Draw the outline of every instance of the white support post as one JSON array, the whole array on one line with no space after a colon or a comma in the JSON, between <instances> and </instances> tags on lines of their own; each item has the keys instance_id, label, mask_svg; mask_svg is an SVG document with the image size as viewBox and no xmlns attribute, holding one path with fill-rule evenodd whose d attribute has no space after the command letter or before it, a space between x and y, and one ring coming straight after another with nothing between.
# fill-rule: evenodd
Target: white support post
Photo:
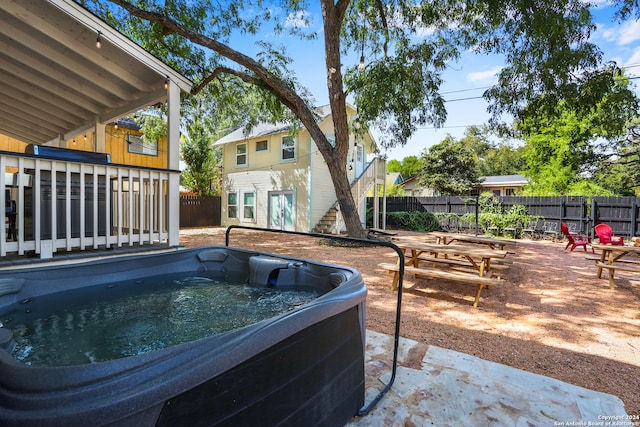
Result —
<instances>
[{"instance_id":1,"label":"white support post","mask_svg":"<svg viewBox=\"0 0 640 427\"><path fill-rule=\"evenodd\" d=\"M56 242L57 238L57 164L55 161L51 161L51 171L50 175L51 177L50 181L51 185L51 206L50 213L51 211L50 225L51 235L50 239L52 243L51 253L57 252L57 246Z\"/></svg>"},{"instance_id":2,"label":"white support post","mask_svg":"<svg viewBox=\"0 0 640 427\"><path fill-rule=\"evenodd\" d=\"M86 194L85 189L85 165L80 163L80 219L79 229L80 235L80 250L85 250L85 233L86 227L85 223L86 215L86 205L85 198Z\"/></svg>"},{"instance_id":3,"label":"white support post","mask_svg":"<svg viewBox=\"0 0 640 427\"><path fill-rule=\"evenodd\" d=\"M144 197L144 178L143 173L140 169L138 172L139 188L138 202L139 206L138 208L139 214L139 224L138 222L139 230L139 245L143 246L144 242L144 214L145 210Z\"/></svg>"},{"instance_id":4,"label":"white support post","mask_svg":"<svg viewBox=\"0 0 640 427\"><path fill-rule=\"evenodd\" d=\"M110 175L110 169L107 165L105 168L105 191L106 195L105 200L105 247L109 249L111 244L110 239L112 233L112 223L111 218L112 216L111 209L112 189Z\"/></svg>"},{"instance_id":5,"label":"white support post","mask_svg":"<svg viewBox=\"0 0 640 427\"><path fill-rule=\"evenodd\" d=\"M96 249L98 248L99 231L99 220L98 189L98 185L99 177L97 167L93 164L93 208L92 212L93 230L92 236L93 238L93 248ZM108 187L105 187L105 197L109 197L108 191Z\"/></svg>"},{"instance_id":6,"label":"white support post","mask_svg":"<svg viewBox=\"0 0 640 427\"><path fill-rule=\"evenodd\" d=\"M118 167L117 172L117 194L116 198L117 206L117 228L116 235L117 247L122 247L122 230L123 208L123 188L122 169Z\"/></svg>"},{"instance_id":7,"label":"white support post","mask_svg":"<svg viewBox=\"0 0 640 427\"><path fill-rule=\"evenodd\" d=\"M72 224L71 219L72 215L71 206L71 175L70 164L66 162L65 167L66 171L65 172L65 221L66 231L65 235L66 245L66 250L71 252L72 244L71 246L72 232Z\"/></svg>"},{"instance_id":8,"label":"white support post","mask_svg":"<svg viewBox=\"0 0 640 427\"><path fill-rule=\"evenodd\" d=\"M102 123L96 122L94 130L94 148L95 152L102 153L106 153L106 126Z\"/></svg>"},{"instance_id":9,"label":"white support post","mask_svg":"<svg viewBox=\"0 0 640 427\"><path fill-rule=\"evenodd\" d=\"M133 246L133 240L134 242L133 233L133 195L134 191L133 180L133 170L130 169L128 172L128 226L128 232L129 246Z\"/></svg>"},{"instance_id":10,"label":"white support post","mask_svg":"<svg viewBox=\"0 0 640 427\"><path fill-rule=\"evenodd\" d=\"M168 161L168 169L175 171L179 170L180 122L180 90L177 84L170 82L168 89L167 99L168 107L168 124L167 139ZM179 177L176 173L169 172L168 189L168 210L167 208L168 244L176 247L179 243ZM158 192L163 193L160 188Z\"/></svg>"},{"instance_id":11,"label":"white support post","mask_svg":"<svg viewBox=\"0 0 640 427\"><path fill-rule=\"evenodd\" d=\"M2 193L2 197L0 199L0 210L6 211L5 190L5 180L6 160L5 156L0 155L0 192ZM6 228L6 216L2 216L4 217L2 234L0 237L0 256L6 256L6 239L7 235Z\"/></svg>"},{"instance_id":12,"label":"white support post","mask_svg":"<svg viewBox=\"0 0 640 427\"><path fill-rule=\"evenodd\" d=\"M33 219L34 231L35 249L36 253L40 254L41 242L41 225L42 217L41 202L42 198L40 197L42 189L41 188L41 166L42 164L40 159L35 159L35 174L33 183L34 210Z\"/></svg>"}]
</instances>

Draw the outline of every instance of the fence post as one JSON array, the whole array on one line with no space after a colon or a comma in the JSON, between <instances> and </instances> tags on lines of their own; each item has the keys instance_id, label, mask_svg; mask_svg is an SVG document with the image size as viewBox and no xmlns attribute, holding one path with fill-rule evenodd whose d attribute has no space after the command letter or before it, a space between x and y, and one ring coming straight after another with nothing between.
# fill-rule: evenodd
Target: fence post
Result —
<instances>
[{"instance_id":1,"label":"fence post","mask_svg":"<svg viewBox=\"0 0 640 427\"><path fill-rule=\"evenodd\" d=\"M637 203L634 199L634 201L632 204L631 220L630 229L630 238L636 235L636 231L637 213Z\"/></svg>"},{"instance_id":2,"label":"fence post","mask_svg":"<svg viewBox=\"0 0 640 427\"><path fill-rule=\"evenodd\" d=\"M479 229L479 195L476 195L475 202L475 234L478 235Z\"/></svg>"},{"instance_id":3,"label":"fence post","mask_svg":"<svg viewBox=\"0 0 640 427\"><path fill-rule=\"evenodd\" d=\"M587 230L588 224L587 206L585 200L584 196L580 196L579 202L580 206L580 233L584 233Z\"/></svg>"},{"instance_id":4,"label":"fence post","mask_svg":"<svg viewBox=\"0 0 640 427\"><path fill-rule=\"evenodd\" d=\"M596 224L597 224L599 220L599 216L597 210L597 202L594 197L592 200L591 207L591 211L592 225L590 233L591 238L594 239L595 237L595 233L594 228Z\"/></svg>"}]
</instances>

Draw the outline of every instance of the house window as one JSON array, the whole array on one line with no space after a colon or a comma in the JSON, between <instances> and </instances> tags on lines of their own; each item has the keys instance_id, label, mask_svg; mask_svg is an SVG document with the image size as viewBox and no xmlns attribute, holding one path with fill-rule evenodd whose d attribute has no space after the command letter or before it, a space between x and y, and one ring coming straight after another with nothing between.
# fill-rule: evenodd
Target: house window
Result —
<instances>
[{"instance_id":1,"label":"house window","mask_svg":"<svg viewBox=\"0 0 640 427\"><path fill-rule=\"evenodd\" d=\"M158 141L146 141L142 136L133 134L127 134L128 150L129 153L149 155L156 156L158 155Z\"/></svg>"},{"instance_id":2,"label":"house window","mask_svg":"<svg viewBox=\"0 0 640 427\"><path fill-rule=\"evenodd\" d=\"M515 189L513 188L506 188L505 191L505 195L508 196L514 196L515 194Z\"/></svg>"},{"instance_id":3,"label":"house window","mask_svg":"<svg viewBox=\"0 0 640 427\"><path fill-rule=\"evenodd\" d=\"M236 147L236 166L239 167L243 166L247 166L247 145L248 144L244 143L242 144L238 144Z\"/></svg>"},{"instance_id":4,"label":"house window","mask_svg":"<svg viewBox=\"0 0 640 427\"><path fill-rule=\"evenodd\" d=\"M295 141L294 137L287 136L282 138L282 160L294 160L296 155L295 148Z\"/></svg>"},{"instance_id":5,"label":"house window","mask_svg":"<svg viewBox=\"0 0 640 427\"><path fill-rule=\"evenodd\" d=\"M255 192L245 192L243 195L243 219L248 220L255 220L255 202L256 198L255 196Z\"/></svg>"},{"instance_id":6,"label":"house window","mask_svg":"<svg viewBox=\"0 0 640 427\"><path fill-rule=\"evenodd\" d=\"M267 151L268 149L268 143L265 139L264 141L257 141L256 144L256 152L261 151Z\"/></svg>"},{"instance_id":7,"label":"house window","mask_svg":"<svg viewBox=\"0 0 640 427\"><path fill-rule=\"evenodd\" d=\"M227 206L228 218L237 218L238 216L238 196L236 192L229 192L227 195Z\"/></svg>"},{"instance_id":8,"label":"house window","mask_svg":"<svg viewBox=\"0 0 640 427\"><path fill-rule=\"evenodd\" d=\"M364 147L361 145L356 145L356 160L360 165L363 161L364 151Z\"/></svg>"}]
</instances>

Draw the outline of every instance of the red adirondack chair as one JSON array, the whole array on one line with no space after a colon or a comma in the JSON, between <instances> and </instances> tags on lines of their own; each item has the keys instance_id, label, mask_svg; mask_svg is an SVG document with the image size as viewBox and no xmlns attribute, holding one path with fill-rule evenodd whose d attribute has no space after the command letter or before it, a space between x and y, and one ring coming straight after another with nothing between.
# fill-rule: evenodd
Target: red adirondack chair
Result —
<instances>
[{"instance_id":1,"label":"red adirondack chair","mask_svg":"<svg viewBox=\"0 0 640 427\"><path fill-rule=\"evenodd\" d=\"M567 238L568 242L565 248L566 251L570 246L570 251L572 251L577 247L582 246L584 249L584 251L587 251L587 245L590 244L590 240L588 236L581 235L572 233L569 232L568 227L565 223L561 223L561 230L565 237ZM592 253L595 251L591 248Z\"/></svg>"},{"instance_id":2,"label":"red adirondack chair","mask_svg":"<svg viewBox=\"0 0 640 427\"><path fill-rule=\"evenodd\" d=\"M612 229L609 225L605 224L597 224L594 228L596 234L599 238L601 244L624 245L624 236L617 236L613 235Z\"/></svg>"}]
</instances>

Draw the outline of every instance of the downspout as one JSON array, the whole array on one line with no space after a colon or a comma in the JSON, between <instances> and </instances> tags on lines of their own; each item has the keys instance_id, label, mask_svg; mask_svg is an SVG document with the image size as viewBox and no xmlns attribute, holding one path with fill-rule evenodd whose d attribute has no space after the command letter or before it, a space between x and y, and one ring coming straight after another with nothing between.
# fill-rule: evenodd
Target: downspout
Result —
<instances>
[{"instance_id":1,"label":"downspout","mask_svg":"<svg viewBox=\"0 0 640 427\"><path fill-rule=\"evenodd\" d=\"M312 196L313 192L313 170L314 172L313 163L313 157L314 153L312 150L315 146L313 139L309 135L309 157L308 166L309 170L307 198L308 199L307 208L307 212L308 224L307 229L309 232L313 231L314 224L313 223L313 200Z\"/></svg>"}]
</instances>

